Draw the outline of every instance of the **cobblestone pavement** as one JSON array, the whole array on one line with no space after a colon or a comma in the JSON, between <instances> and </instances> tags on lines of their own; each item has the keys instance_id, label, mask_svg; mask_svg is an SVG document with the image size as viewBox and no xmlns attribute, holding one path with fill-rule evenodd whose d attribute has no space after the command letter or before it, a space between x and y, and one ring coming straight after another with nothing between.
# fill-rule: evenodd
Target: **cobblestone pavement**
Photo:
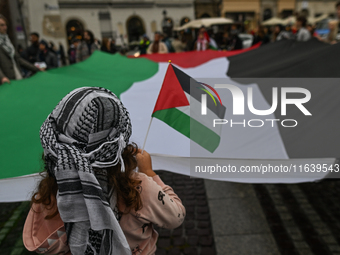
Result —
<instances>
[{"instance_id":1,"label":"cobblestone pavement","mask_svg":"<svg viewBox=\"0 0 340 255\"><path fill-rule=\"evenodd\" d=\"M216 255L210 219L209 208L207 202L204 180L191 178L187 176L171 173L164 171L157 171L164 183L172 187L181 200L186 209L186 217L184 223L178 228L171 231L157 228L159 235L159 239L157 245L158 249L157 250L156 255L178 255L182 254L189 255L194 255L198 254L205 255Z\"/></svg>"},{"instance_id":2,"label":"cobblestone pavement","mask_svg":"<svg viewBox=\"0 0 340 255\"><path fill-rule=\"evenodd\" d=\"M254 198L258 200L260 206L258 210L262 211L268 224L270 233L274 239L279 253L283 255L317 255L340 254L340 180L324 180L317 183L289 184L236 184L254 190L255 194ZM216 243L213 236L213 227L211 220L212 209L208 207L204 181L164 171L157 172L166 184L171 185L183 202L187 210L187 214L184 224L175 230L169 230L157 229L160 235L157 245L158 249L156 254L161 255L180 254L184 255L191 254L217 254ZM29 202L22 203L0 203L0 254L13 255L34 254L25 250L22 244L22 229L29 207ZM250 242L242 248L238 255L258 254ZM244 226L247 227L248 219L244 219ZM240 239L248 239L246 235L242 235ZM257 243L258 246L265 246L265 243ZM221 217L220 225L225 224ZM220 190L221 194L229 190ZM232 199L233 203L237 203L237 199Z\"/></svg>"},{"instance_id":3,"label":"cobblestone pavement","mask_svg":"<svg viewBox=\"0 0 340 255\"><path fill-rule=\"evenodd\" d=\"M253 186L265 214L280 253L284 255L293 255L297 254L302 255L308 255L313 254L317 255L340 254L340 180L325 180L315 183L266 185L254 184Z\"/></svg>"}]
</instances>

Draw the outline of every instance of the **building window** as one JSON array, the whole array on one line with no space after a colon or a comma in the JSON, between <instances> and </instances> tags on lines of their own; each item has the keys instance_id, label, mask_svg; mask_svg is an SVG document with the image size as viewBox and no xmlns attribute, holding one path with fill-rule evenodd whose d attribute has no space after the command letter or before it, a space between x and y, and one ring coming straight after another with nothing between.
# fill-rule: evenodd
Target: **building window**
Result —
<instances>
[{"instance_id":1,"label":"building window","mask_svg":"<svg viewBox=\"0 0 340 255\"><path fill-rule=\"evenodd\" d=\"M135 16L134 16L127 20L127 27L129 42L131 42L135 41L139 42L139 38L145 33L145 29L142 21L139 17Z\"/></svg>"},{"instance_id":2,"label":"building window","mask_svg":"<svg viewBox=\"0 0 340 255\"><path fill-rule=\"evenodd\" d=\"M99 16L100 26L101 34L102 38L114 38L114 35L112 29L111 20L111 16L109 12L99 12Z\"/></svg>"},{"instance_id":3,"label":"building window","mask_svg":"<svg viewBox=\"0 0 340 255\"><path fill-rule=\"evenodd\" d=\"M151 24L151 30L154 34L157 30L157 22L156 21L152 21Z\"/></svg>"},{"instance_id":4,"label":"building window","mask_svg":"<svg viewBox=\"0 0 340 255\"><path fill-rule=\"evenodd\" d=\"M66 30L68 42L69 46L70 45L72 40L77 38L77 39L81 40L83 35L84 27L82 23L78 20L74 19L69 21L68 21L66 25Z\"/></svg>"},{"instance_id":5,"label":"building window","mask_svg":"<svg viewBox=\"0 0 340 255\"><path fill-rule=\"evenodd\" d=\"M242 23L246 21L249 22L253 21L255 17L255 13L253 12L226 12L224 16L227 18L234 20L236 22L242 22Z\"/></svg>"}]
</instances>

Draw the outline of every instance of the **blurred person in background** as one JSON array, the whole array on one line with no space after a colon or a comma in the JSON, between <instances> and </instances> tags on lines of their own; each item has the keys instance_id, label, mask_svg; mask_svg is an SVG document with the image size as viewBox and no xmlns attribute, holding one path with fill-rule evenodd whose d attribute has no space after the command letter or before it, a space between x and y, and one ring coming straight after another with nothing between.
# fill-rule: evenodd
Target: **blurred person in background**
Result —
<instances>
[{"instance_id":1,"label":"blurred person in background","mask_svg":"<svg viewBox=\"0 0 340 255\"><path fill-rule=\"evenodd\" d=\"M186 29L182 35L182 39L185 44L186 44L185 49L185 51L190 51L194 50L195 44L196 46L196 41L195 41L191 31L190 29Z\"/></svg>"},{"instance_id":2,"label":"blurred person in background","mask_svg":"<svg viewBox=\"0 0 340 255\"><path fill-rule=\"evenodd\" d=\"M222 43L220 47L220 49L229 51L232 50L238 50L243 48L243 44L241 39L239 37L235 30L231 30L230 32L226 31L223 36ZM233 34L230 33L233 31Z\"/></svg>"},{"instance_id":3,"label":"blurred person in background","mask_svg":"<svg viewBox=\"0 0 340 255\"><path fill-rule=\"evenodd\" d=\"M340 29L340 2L339 0L336 4L336 10L337 20L335 21L331 21L329 25L330 31L331 29L330 33L332 33L331 38L330 35L328 41L333 44L338 42L337 35L339 33ZM333 39L332 41L329 39Z\"/></svg>"},{"instance_id":4,"label":"blurred person in background","mask_svg":"<svg viewBox=\"0 0 340 255\"><path fill-rule=\"evenodd\" d=\"M174 52L174 49L172 47L171 41L167 34L165 33L160 33L160 39L166 46L168 50L168 52Z\"/></svg>"},{"instance_id":5,"label":"blurred person in background","mask_svg":"<svg viewBox=\"0 0 340 255\"><path fill-rule=\"evenodd\" d=\"M200 51L204 51L208 49L209 49L209 37L206 31L205 27L201 27L199 30L196 42L195 43L195 50Z\"/></svg>"},{"instance_id":6,"label":"blurred person in background","mask_svg":"<svg viewBox=\"0 0 340 255\"><path fill-rule=\"evenodd\" d=\"M307 27L307 20L304 16L300 16L297 18L296 25L297 31L296 36L296 40L300 42L304 42L309 40L311 39L311 35L309 31L308 31L306 27Z\"/></svg>"},{"instance_id":7,"label":"blurred person in background","mask_svg":"<svg viewBox=\"0 0 340 255\"><path fill-rule=\"evenodd\" d=\"M271 41L274 42L280 40L280 38L278 38L279 35L282 31L283 30L282 25L275 25L273 30L272 37Z\"/></svg>"},{"instance_id":8,"label":"blurred person in background","mask_svg":"<svg viewBox=\"0 0 340 255\"><path fill-rule=\"evenodd\" d=\"M99 49L95 41L93 33L89 30L85 30L83 35L83 39L78 45L77 51L76 54L76 62L80 62L85 60L92 55L92 54L95 50Z\"/></svg>"},{"instance_id":9,"label":"blurred person in background","mask_svg":"<svg viewBox=\"0 0 340 255\"><path fill-rule=\"evenodd\" d=\"M98 50L99 49L101 48L101 41L99 39L95 38L94 41L95 44Z\"/></svg>"},{"instance_id":10,"label":"blurred person in background","mask_svg":"<svg viewBox=\"0 0 340 255\"><path fill-rule=\"evenodd\" d=\"M340 31L340 21L339 23L340 19L340 1L337 2L335 8L336 6L336 12L338 23L338 31Z\"/></svg>"},{"instance_id":11,"label":"blurred person in background","mask_svg":"<svg viewBox=\"0 0 340 255\"><path fill-rule=\"evenodd\" d=\"M58 54L60 56L60 60L61 64L60 62L59 66L66 66L66 56L65 51L63 46L59 41L59 45Z\"/></svg>"},{"instance_id":12,"label":"blurred person in background","mask_svg":"<svg viewBox=\"0 0 340 255\"><path fill-rule=\"evenodd\" d=\"M255 28L254 35L254 39L252 45L254 45L260 42L261 42L261 46L266 44L270 42L270 39L267 33L267 32L263 26L261 26L256 29Z\"/></svg>"},{"instance_id":13,"label":"blurred person in background","mask_svg":"<svg viewBox=\"0 0 340 255\"><path fill-rule=\"evenodd\" d=\"M72 39L70 47L68 51L68 55L69 63L72 64L76 63L76 53L78 45L80 42L80 40L76 38L75 38L73 39Z\"/></svg>"},{"instance_id":14,"label":"blurred person in background","mask_svg":"<svg viewBox=\"0 0 340 255\"><path fill-rule=\"evenodd\" d=\"M217 50L218 48L218 46L214 38L215 36L214 32L213 34L213 29L209 29L208 28L207 33L209 37L209 47L210 49L214 49Z\"/></svg>"},{"instance_id":15,"label":"blurred person in background","mask_svg":"<svg viewBox=\"0 0 340 255\"><path fill-rule=\"evenodd\" d=\"M60 42L58 48L53 41L50 41L48 44L48 50L53 53L57 57L58 67L63 65L62 60L62 55L63 53L65 58L65 53L66 52L61 52L61 50L63 51L63 47ZM66 61L65 64L66 66Z\"/></svg>"},{"instance_id":16,"label":"blurred person in background","mask_svg":"<svg viewBox=\"0 0 340 255\"><path fill-rule=\"evenodd\" d=\"M211 29L209 30L209 34L208 32L204 26L203 26L199 29L197 39L195 43L194 48L195 49L198 51L210 49L218 50L218 46L214 38L213 30Z\"/></svg>"},{"instance_id":17,"label":"blurred person in background","mask_svg":"<svg viewBox=\"0 0 340 255\"><path fill-rule=\"evenodd\" d=\"M24 68L33 72L39 71L39 69L27 61L20 57L20 56L16 51L7 34L7 21L4 16L0 14L0 84L6 83L10 83L10 79L19 80L23 78L20 68Z\"/></svg>"},{"instance_id":18,"label":"blurred person in background","mask_svg":"<svg viewBox=\"0 0 340 255\"><path fill-rule=\"evenodd\" d=\"M57 55L57 52L58 50L54 43L51 41L48 43L48 49L53 53Z\"/></svg>"},{"instance_id":19,"label":"blurred person in background","mask_svg":"<svg viewBox=\"0 0 340 255\"><path fill-rule=\"evenodd\" d=\"M101 51L112 54L116 53L116 51L117 51L114 43L112 43L111 39L104 37L102 41Z\"/></svg>"},{"instance_id":20,"label":"blurred person in background","mask_svg":"<svg viewBox=\"0 0 340 255\"><path fill-rule=\"evenodd\" d=\"M147 50L147 54L160 53L168 53L168 49L165 43L161 41L161 33L159 32L155 32L154 39L154 40L149 46Z\"/></svg>"},{"instance_id":21,"label":"blurred person in background","mask_svg":"<svg viewBox=\"0 0 340 255\"><path fill-rule=\"evenodd\" d=\"M58 66L58 59L56 54L54 54L48 46L48 44L45 40L41 40L39 46L39 50L37 56L37 62L43 62L46 64L46 68L45 69L47 70L55 68L59 67Z\"/></svg>"},{"instance_id":22,"label":"blurred person in background","mask_svg":"<svg viewBox=\"0 0 340 255\"><path fill-rule=\"evenodd\" d=\"M239 30L238 30L236 25L232 25L231 27L230 34L230 39L229 50L236 50L243 49L243 45L242 41L238 35L239 34Z\"/></svg>"},{"instance_id":23,"label":"blurred person in background","mask_svg":"<svg viewBox=\"0 0 340 255\"><path fill-rule=\"evenodd\" d=\"M24 50L21 44L20 43L17 47L17 51L21 57L22 53L23 55Z\"/></svg>"},{"instance_id":24,"label":"blurred person in background","mask_svg":"<svg viewBox=\"0 0 340 255\"><path fill-rule=\"evenodd\" d=\"M181 39L180 41L179 37L177 33L174 35L174 39L172 41L172 47L174 50L174 52L183 52L185 49L186 45Z\"/></svg>"},{"instance_id":25,"label":"blurred person in background","mask_svg":"<svg viewBox=\"0 0 340 255\"><path fill-rule=\"evenodd\" d=\"M291 39L291 33L287 31L286 30L284 26L280 25L276 25L274 28L273 34L273 38L272 40L273 42L282 40L283 39Z\"/></svg>"},{"instance_id":26,"label":"blurred person in background","mask_svg":"<svg viewBox=\"0 0 340 255\"><path fill-rule=\"evenodd\" d=\"M227 32L224 32L221 43L219 48L222 50L228 50L229 45L230 43L229 32L225 31Z\"/></svg>"},{"instance_id":27,"label":"blurred person in background","mask_svg":"<svg viewBox=\"0 0 340 255\"><path fill-rule=\"evenodd\" d=\"M323 38L317 35L317 38L321 41L328 43L333 44L337 43L338 27L338 21L336 20L330 20L328 24L329 32L326 38Z\"/></svg>"},{"instance_id":28,"label":"blurred person in background","mask_svg":"<svg viewBox=\"0 0 340 255\"><path fill-rule=\"evenodd\" d=\"M30 41L31 45L24 51L23 52L21 55L23 58L33 64L36 62L36 57L39 50L39 34L35 32L32 32L30 35Z\"/></svg>"},{"instance_id":29,"label":"blurred person in background","mask_svg":"<svg viewBox=\"0 0 340 255\"><path fill-rule=\"evenodd\" d=\"M307 29L310 33L312 37L317 36L316 32L315 31L315 25L309 24L308 23L306 29L307 27Z\"/></svg>"},{"instance_id":30,"label":"blurred person in background","mask_svg":"<svg viewBox=\"0 0 340 255\"><path fill-rule=\"evenodd\" d=\"M116 44L116 40L114 39L110 39L110 43L111 53L114 54L118 51L117 48Z\"/></svg>"},{"instance_id":31,"label":"blurred person in background","mask_svg":"<svg viewBox=\"0 0 340 255\"><path fill-rule=\"evenodd\" d=\"M141 42L140 40L139 46L140 54L146 54L148 48L150 44L150 41L147 35L145 33L142 37Z\"/></svg>"}]
</instances>

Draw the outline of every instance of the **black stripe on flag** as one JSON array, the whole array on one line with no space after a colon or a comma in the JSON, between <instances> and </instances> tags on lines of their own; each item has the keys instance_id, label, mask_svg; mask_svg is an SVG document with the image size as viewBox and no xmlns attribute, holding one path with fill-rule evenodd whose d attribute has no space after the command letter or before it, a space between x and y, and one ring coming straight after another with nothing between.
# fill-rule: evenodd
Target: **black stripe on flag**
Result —
<instances>
[{"instance_id":1,"label":"black stripe on flag","mask_svg":"<svg viewBox=\"0 0 340 255\"><path fill-rule=\"evenodd\" d=\"M194 98L200 102L201 100L201 95L205 92L199 88L203 88L206 89L206 88L185 73L174 66L172 65L173 69L180 84L183 90L184 91ZM218 99L214 96L215 99L217 103L217 105L216 106L214 102L210 97L207 97L207 108L211 111L216 114L218 118L223 119L225 115L226 108L225 106L220 104ZM195 82L195 89L197 86L197 89L190 90L190 86L191 82Z\"/></svg>"}]
</instances>

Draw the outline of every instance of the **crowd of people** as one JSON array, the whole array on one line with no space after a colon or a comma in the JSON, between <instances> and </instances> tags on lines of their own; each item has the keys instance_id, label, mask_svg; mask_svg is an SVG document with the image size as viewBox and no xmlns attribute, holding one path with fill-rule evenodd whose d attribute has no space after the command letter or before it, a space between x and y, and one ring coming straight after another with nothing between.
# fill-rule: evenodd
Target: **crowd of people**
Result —
<instances>
[{"instance_id":1,"label":"crowd of people","mask_svg":"<svg viewBox=\"0 0 340 255\"><path fill-rule=\"evenodd\" d=\"M307 18L302 15L296 14L296 22L293 24L282 25L278 24L274 26L259 26L253 29L248 29L242 24L233 24L229 26L219 27L217 32L210 28L202 27L196 31L189 29L175 33L173 37L170 37L165 34L160 32L156 32L153 43L145 34L141 39L139 47L140 53L143 54L191 51L193 50L202 51L210 49L219 50L238 50L244 48L243 40L240 34L246 35L248 34L252 36L252 45L258 44L265 45L269 43L286 39L295 40L299 42L304 42L309 40L314 37L324 42L333 44L339 42L337 36L340 30L340 1L336 3L336 9L337 19L329 21L328 26L329 31L328 35L324 36L319 35L316 31L316 25L309 23Z\"/></svg>"},{"instance_id":2,"label":"crowd of people","mask_svg":"<svg viewBox=\"0 0 340 255\"><path fill-rule=\"evenodd\" d=\"M145 34L140 43L140 48L141 54L146 53L158 53L179 52L196 50L197 51L204 51L209 49L220 50L239 50L245 48L242 37L239 35L251 35L252 41L251 45L255 45L259 43L262 45L282 40L295 40L299 42L304 42L309 40L313 37L328 43L336 43L337 41L336 37L338 33L338 22L337 20L329 22L329 35L326 37L322 37L315 32L315 25L309 24L305 16L297 16L295 24L268 26L259 26L254 29L246 31L242 25L233 24L229 26L225 26L222 32L213 33L212 29L201 27L197 32L196 40L193 39L192 32L191 30L185 31L181 31L181 33L177 33L171 38L159 32L155 33L154 41L151 43ZM339 12L339 20L340 18L340 10Z\"/></svg>"},{"instance_id":3,"label":"crowd of people","mask_svg":"<svg viewBox=\"0 0 340 255\"><path fill-rule=\"evenodd\" d=\"M87 59L94 51L99 50L111 54L118 52L125 55L129 50L138 51L140 55L144 54L165 53L191 51L203 51L211 49L216 50L239 50L260 43L263 45L277 41L291 39L301 42L305 42L315 37L324 42L333 44L338 41L337 37L339 29L340 11L340 2L336 3L337 20L329 21L329 34L322 37L315 32L315 25L309 24L306 17L297 15L295 24L268 26L260 26L251 30L242 25L237 23L225 26L219 26L217 30L210 28L202 27L198 29L189 29L182 31L172 32L171 36L165 33L160 32L156 32L152 41L146 34L142 35L137 48L131 48L116 46L114 39L108 38L96 39L91 31L85 30L81 37L73 38L66 53L62 44L56 45L51 41L49 42L41 38L38 33L34 32L30 33L30 45L25 49L19 46L16 51L7 34L7 21L5 17L0 14L0 80L1 84L8 83L13 79L18 80L30 76L39 71L43 71L83 61ZM244 35L251 37L251 44L244 45Z\"/></svg>"}]
</instances>

